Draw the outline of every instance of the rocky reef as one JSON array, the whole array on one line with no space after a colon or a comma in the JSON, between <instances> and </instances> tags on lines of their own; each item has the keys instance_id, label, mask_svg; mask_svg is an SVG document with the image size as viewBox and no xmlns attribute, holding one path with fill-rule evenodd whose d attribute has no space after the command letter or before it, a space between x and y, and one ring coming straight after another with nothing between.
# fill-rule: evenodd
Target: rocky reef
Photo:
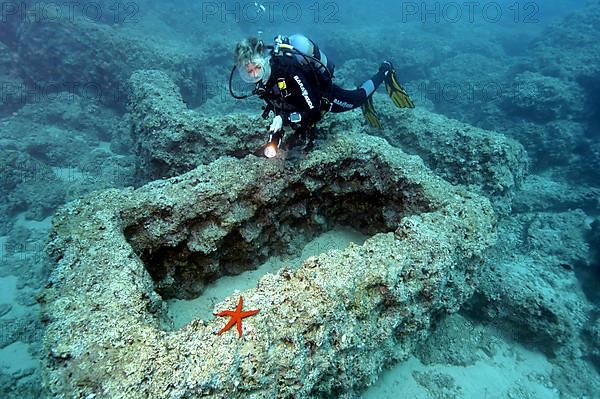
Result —
<instances>
[{"instance_id":1,"label":"rocky reef","mask_svg":"<svg viewBox=\"0 0 600 399\"><path fill-rule=\"evenodd\" d=\"M473 319L483 321L515 339L548 355L557 369L549 376L554 386L570 397L596 397L600 391L600 380L595 369L599 369L597 338L597 280L598 268L595 264L593 235L596 222L581 209L593 210L597 206L598 192L587 189L569 191L560 185L545 184L539 179L528 179L521 192L517 193L512 214L501 218L498 224L498 240L483 269L474 295L462 310Z\"/></svg>"},{"instance_id":2,"label":"rocky reef","mask_svg":"<svg viewBox=\"0 0 600 399\"><path fill-rule=\"evenodd\" d=\"M489 198L500 215L510 213L514 195L522 186L528 171L527 153L520 143L497 132L486 130L418 108L409 112L397 112L389 101L381 101L379 107L382 111L384 121L388 127L379 134L395 146L420 156L430 168L440 176L454 184L462 185Z\"/></svg>"},{"instance_id":3,"label":"rocky reef","mask_svg":"<svg viewBox=\"0 0 600 399\"><path fill-rule=\"evenodd\" d=\"M384 129L368 129L359 111L328 115L320 123L316 151L305 158L269 161L248 155L261 150L269 123L259 118L261 102L232 100L225 87L235 41L264 27L203 14L205 3L101 0L59 4L25 0L7 3L0 24L0 184L5 195L0 198L0 397L8 399L51 397L293 397L382 398L385 391L395 397L486 397L495 383L497 395L508 397L600 397L600 292L600 194L598 183L600 158L599 39L600 1L592 0L581 10L555 3L543 13L568 9L569 17L549 24L406 23L396 24L398 15L375 15L395 20L388 24L316 24L305 31L336 64L336 83L345 88L359 87L385 58L392 61L418 108L405 111L394 108L382 89L373 95ZM244 320L241 340L233 329L220 336L214 334L228 321L209 314L234 307L242 294L245 309L261 309L257 315ZM340 228L360 231L342 244L298 265L306 250L337 234ZM49 265L44 249L52 215L60 205L94 191L108 188L67 205L56 215L49 249L53 259ZM290 33L290 24L278 17L268 27L276 33ZM355 4L340 11L361 15L373 7ZM279 272L264 276L255 288L254 276L263 273L263 262ZM103 15L80 15L86 4ZM500 218L494 223L489 204ZM499 242L491 248L495 229Z\"/></svg>"},{"instance_id":4,"label":"rocky reef","mask_svg":"<svg viewBox=\"0 0 600 399\"><path fill-rule=\"evenodd\" d=\"M499 233L504 239L500 240L496 249L499 254L489 259L490 267L486 268L470 306L487 319L508 326L505 330L510 331L522 341L534 344L546 352L553 355L580 346L579 336L588 320L591 307L575 276L575 265L580 265L590 258L589 249L584 236L585 214L580 210L561 213L541 213L516 215L499 223ZM559 298L552 287L565 287ZM509 258L502 256L507 250L514 255ZM513 235L514 230L520 232L519 238Z\"/></svg>"},{"instance_id":5,"label":"rocky reef","mask_svg":"<svg viewBox=\"0 0 600 399\"><path fill-rule=\"evenodd\" d=\"M23 81L19 76L17 65L18 65L17 56L12 50L0 41L0 112L3 110L12 110L21 105L23 98L25 95L25 85Z\"/></svg>"},{"instance_id":6,"label":"rocky reef","mask_svg":"<svg viewBox=\"0 0 600 399\"><path fill-rule=\"evenodd\" d=\"M319 126L321 136L326 138L341 132L355 132L359 134L376 134L385 138L390 144L420 156L436 173L455 184L460 184L489 197L498 211L509 213L513 195L523 181L527 171L527 156L521 144L498 133L477 128L422 109L399 112L382 96L375 94L383 121L389 128L373 132L366 127L360 114L328 115ZM147 179L153 179L173 176L190 170L196 166L210 162L223 155L240 157L244 154L257 151L265 142L267 126L260 118L241 115L234 117L208 117L189 110L183 100L176 85L165 73L158 71L137 71L130 79L132 101L130 108L139 175Z\"/></svg>"},{"instance_id":7,"label":"rocky reef","mask_svg":"<svg viewBox=\"0 0 600 399\"><path fill-rule=\"evenodd\" d=\"M127 81L132 72L141 68L160 68L170 75L179 85L187 101L191 104L200 104L206 100L207 84L202 67L203 62L209 55L197 49L186 49L150 41L141 36L131 34L107 25L97 24L86 18L35 18L23 20L17 30L18 56L22 71L29 85L27 90L37 94L64 91L76 93L93 93L106 105L120 109L124 108L128 99ZM47 65L53 66L50 70Z\"/></svg>"},{"instance_id":8,"label":"rocky reef","mask_svg":"<svg viewBox=\"0 0 600 399\"><path fill-rule=\"evenodd\" d=\"M340 396L371 384L384 366L408 356L436 317L457 311L473 291L485 253L495 240L495 216L488 200L437 178L417 157L408 155L377 138L348 134L334 139L296 164L283 160L268 161L251 155L241 159L225 157L176 177L150 183L138 189L110 190L70 203L54 217L49 252L56 263L41 301L43 318L48 324L44 343L47 354L44 371L45 383L52 396L140 397L312 397L320 395ZM244 322L244 335L240 338L232 332L216 335L224 320L195 320L179 330L171 329L165 319L163 298L188 298L200 294L205 284L222 276L254 268L260 260L273 255L296 252L306 240L330 228L334 223L349 225L370 236L365 243L311 257L298 268L265 275L254 288L217 304L216 310L232 309L241 294L246 307L262 311Z\"/></svg>"},{"instance_id":9,"label":"rocky reef","mask_svg":"<svg viewBox=\"0 0 600 399\"><path fill-rule=\"evenodd\" d=\"M533 172L551 172L557 177L582 185L596 186L599 176L597 165L600 152L598 137L599 116L598 95L600 84L600 55L599 36L597 26L600 19L600 4L596 1L588 1L584 8L573 10L566 18L552 22L536 37L527 43L528 51L520 60L512 65L497 84L502 89L481 108L471 107L471 116L463 118L471 123L503 132L516 139L528 150Z\"/></svg>"},{"instance_id":10,"label":"rocky reef","mask_svg":"<svg viewBox=\"0 0 600 399\"><path fill-rule=\"evenodd\" d=\"M0 186L4 194L0 198L0 234L4 235L8 232L10 224L10 218L18 212L26 210L29 217L40 219L47 215L64 201L65 192L60 189L50 193L45 187L34 183L42 183L50 185L57 184L58 180L50 168L28 155L12 150L0 149L0 165L2 169L0 176ZM41 201L42 197L46 201Z\"/></svg>"},{"instance_id":11,"label":"rocky reef","mask_svg":"<svg viewBox=\"0 0 600 399\"><path fill-rule=\"evenodd\" d=\"M259 146L264 144L266 134L257 118L243 115L229 116L206 116L189 109L183 100L179 88L166 73L156 70L135 71L130 80L130 110L132 122L131 129L135 144L134 149L137 156L136 169L139 177L148 180L174 176L188 171L199 165L210 163L223 155L241 157L256 150Z\"/></svg>"}]
</instances>

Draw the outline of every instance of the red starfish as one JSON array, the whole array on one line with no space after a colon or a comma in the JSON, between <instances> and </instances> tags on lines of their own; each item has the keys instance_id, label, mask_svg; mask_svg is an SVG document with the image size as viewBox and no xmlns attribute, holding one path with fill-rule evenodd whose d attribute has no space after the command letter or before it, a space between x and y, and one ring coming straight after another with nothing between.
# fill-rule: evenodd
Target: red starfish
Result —
<instances>
[{"instance_id":1,"label":"red starfish","mask_svg":"<svg viewBox=\"0 0 600 399\"><path fill-rule=\"evenodd\" d=\"M260 309L253 310L247 311L242 311L242 307L243 303L242 297L240 296L238 304L235 310L236 311L226 310L218 313L215 315L221 317L226 316L230 316L231 318L227 324L218 332L218 336L219 335L228 330L235 324L237 324L237 330L240 338L242 335L242 319L246 317L251 316L259 312Z\"/></svg>"}]
</instances>

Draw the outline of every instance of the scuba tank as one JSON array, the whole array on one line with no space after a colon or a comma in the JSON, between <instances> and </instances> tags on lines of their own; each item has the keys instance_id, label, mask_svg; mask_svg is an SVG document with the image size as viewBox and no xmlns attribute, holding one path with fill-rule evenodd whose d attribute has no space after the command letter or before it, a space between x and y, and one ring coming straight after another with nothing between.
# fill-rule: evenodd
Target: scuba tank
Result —
<instances>
[{"instance_id":1,"label":"scuba tank","mask_svg":"<svg viewBox=\"0 0 600 399\"><path fill-rule=\"evenodd\" d=\"M319 82L328 86L332 83L332 80L335 66L331 63L327 57L312 40L303 35L296 34L289 37L281 35L276 36L274 40L275 44L272 51L272 56L287 56L294 57L298 63L306 69L311 69L316 75Z\"/></svg>"},{"instance_id":2,"label":"scuba tank","mask_svg":"<svg viewBox=\"0 0 600 399\"><path fill-rule=\"evenodd\" d=\"M281 35L274 37L274 45L268 45L264 48L271 50L271 57L281 57L282 60L288 61L288 57L293 60L304 69L308 72L312 73L318 83L327 90L331 87L335 66L319 48L313 41L302 35L298 34L289 37ZM229 90L231 95L237 99L243 99L255 95L260 95L258 87L254 89L251 94L245 95L237 95L233 92L232 85L232 81L234 73L238 66L234 64L229 77Z\"/></svg>"}]
</instances>

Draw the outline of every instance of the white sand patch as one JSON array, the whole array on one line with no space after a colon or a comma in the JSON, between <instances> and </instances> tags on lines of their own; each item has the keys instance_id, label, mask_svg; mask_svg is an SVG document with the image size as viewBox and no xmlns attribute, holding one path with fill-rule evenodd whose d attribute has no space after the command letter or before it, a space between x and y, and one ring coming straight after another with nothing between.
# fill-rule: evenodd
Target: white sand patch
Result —
<instances>
[{"instance_id":1,"label":"white sand patch","mask_svg":"<svg viewBox=\"0 0 600 399\"><path fill-rule=\"evenodd\" d=\"M25 219L25 213L21 213L16 216L15 227L22 227L30 231L31 235L25 240L17 244L18 248L13 248L11 253L4 252L5 260L9 262L12 260L17 260L22 261L29 260L32 262L37 262L38 257L44 257L45 255L46 238L51 228L53 216L49 216L40 221Z\"/></svg>"},{"instance_id":2,"label":"white sand patch","mask_svg":"<svg viewBox=\"0 0 600 399\"><path fill-rule=\"evenodd\" d=\"M19 318L31 310L31 307L24 306L17 303L17 296L19 291L17 287L18 278L14 276L7 276L5 277L0 277L0 305L10 305L11 310L7 313L3 315L0 319L10 319Z\"/></svg>"},{"instance_id":3,"label":"white sand patch","mask_svg":"<svg viewBox=\"0 0 600 399\"><path fill-rule=\"evenodd\" d=\"M17 290L16 286L18 279L14 276L7 276L5 277L0 277L0 303L13 303L16 297Z\"/></svg>"},{"instance_id":4,"label":"white sand patch","mask_svg":"<svg viewBox=\"0 0 600 399\"><path fill-rule=\"evenodd\" d=\"M386 399L409 398L429 398L426 390L418 384L412 376L412 371L426 368L419 360L411 356L408 360L395 366L391 369L384 371L374 385L361 394L361 399Z\"/></svg>"},{"instance_id":5,"label":"white sand patch","mask_svg":"<svg viewBox=\"0 0 600 399\"><path fill-rule=\"evenodd\" d=\"M471 366L465 367L449 365L424 365L414 357L384 372L376 383L361 395L362 399L430 398L439 397L458 397L466 399L503 399L507 398L532 399L560 399L560 392L553 387L550 378L552 367L544 355L526 349L519 344L506 342L499 339L502 348L491 358L486 356ZM437 391L423 387L414 377L416 373L429 373L432 377L441 374L452 377L454 387Z\"/></svg>"},{"instance_id":6,"label":"white sand patch","mask_svg":"<svg viewBox=\"0 0 600 399\"><path fill-rule=\"evenodd\" d=\"M21 342L15 342L0 350L0 371L4 373L11 374L27 369L39 367L39 360L32 357L28 350L29 346Z\"/></svg>"},{"instance_id":7,"label":"white sand patch","mask_svg":"<svg viewBox=\"0 0 600 399\"><path fill-rule=\"evenodd\" d=\"M34 230L46 232L50 230L51 226L52 216L49 216L44 219L40 221L25 219L25 213L21 212L23 213L18 214L15 222L15 226L21 226L31 230Z\"/></svg>"},{"instance_id":8,"label":"white sand patch","mask_svg":"<svg viewBox=\"0 0 600 399\"><path fill-rule=\"evenodd\" d=\"M192 300L167 300L170 317L173 321L176 328L180 328L194 319L202 319L206 320L214 318L213 311L215 303L219 302L237 290L242 291L255 287L258 280L267 273L275 273L283 267L298 268L306 258L331 250L344 248L350 243L362 244L368 238L355 230L340 226L315 238L305 246L299 257L283 259L279 257L272 257L255 270L248 271L235 276L225 276L220 278L215 282L207 287L201 296Z\"/></svg>"}]
</instances>

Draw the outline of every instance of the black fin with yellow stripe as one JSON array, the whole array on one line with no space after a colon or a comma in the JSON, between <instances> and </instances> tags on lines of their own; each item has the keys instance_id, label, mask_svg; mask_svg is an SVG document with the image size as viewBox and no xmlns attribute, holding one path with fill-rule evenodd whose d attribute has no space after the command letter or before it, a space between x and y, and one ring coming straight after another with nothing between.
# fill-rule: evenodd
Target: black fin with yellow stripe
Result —
<instances>
[{"instance_id":1,"label":"black fin with yellow stripe","mask_svg":"<svg viewBox=\"0 0 600 399\"><path fill-rule=\"evenodd\" d=\"M408 94L405 90L398 82L395 71L393 69L387 73L384 81L387 93L398 108L414 108L415 106Z\"/></svg>"},{"instance_id":2,"label":"black fin with yellow stripe","mask_svg":"<svg viewBox=\"0 0 600 399\"><path fill-rule=\"evenodd\" d=\"M366 98L368 99L364 103L361 108L364 116L368 124L373 127L378 129L382 128L378 115L375 109L373 104L372 95Z\"/></svg>"}]
</instances>

